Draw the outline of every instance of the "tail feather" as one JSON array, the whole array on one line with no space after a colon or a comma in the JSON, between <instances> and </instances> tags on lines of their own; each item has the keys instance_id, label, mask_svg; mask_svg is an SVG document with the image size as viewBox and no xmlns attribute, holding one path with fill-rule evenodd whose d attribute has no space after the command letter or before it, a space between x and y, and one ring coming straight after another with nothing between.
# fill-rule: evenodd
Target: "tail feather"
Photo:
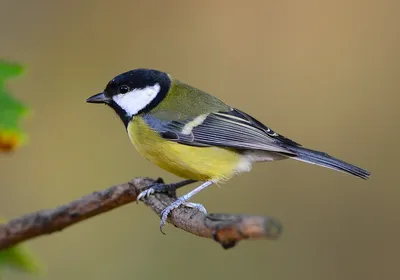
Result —
<instances>
[{"instance_id":1,"label":"tail feather","mask_svg":"<svg viewBox=\"0 0 400 280\"><path fill-rule=\"evenodd\" d=\"M351 174L355 176L359 177L363 179L368 179L370 175L370 172L366 170L356 166L335 158L325 153L297 146L285 147L296 155L290 155L291 158L297 160L309 163L318 165L335 170Z\"/></svg>"}]
</instances>

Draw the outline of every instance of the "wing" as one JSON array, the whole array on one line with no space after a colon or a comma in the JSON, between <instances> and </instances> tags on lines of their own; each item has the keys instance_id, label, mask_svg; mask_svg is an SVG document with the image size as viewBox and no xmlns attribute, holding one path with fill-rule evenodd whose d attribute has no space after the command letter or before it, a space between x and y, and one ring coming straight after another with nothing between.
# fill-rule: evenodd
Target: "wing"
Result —
<instances>
[{"instance_id":1,"label":"wing","mask_svg":"<svg viewBox=\"0 0 400 280\"><path fill-rule=\"evenodd\" d=\"M198 116L189 120L181 121L161 121L152 115L148 114L143 117L145 121L165 139L187 145L198 146L216 146L243 150L250 149L271 151L294 154L285 147L290 146L300 146L299 144L283 136L278 134L252 117L237 109L232 109L224 113L223 111Z\"/></svg>"}]
</instances>

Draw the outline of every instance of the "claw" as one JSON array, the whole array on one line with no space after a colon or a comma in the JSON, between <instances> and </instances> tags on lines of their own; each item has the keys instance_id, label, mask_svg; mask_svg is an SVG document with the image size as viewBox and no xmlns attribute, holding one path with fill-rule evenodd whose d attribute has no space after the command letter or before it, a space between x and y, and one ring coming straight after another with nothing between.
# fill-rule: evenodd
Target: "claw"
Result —
<instances>
[{"instance_id":1,"label":"claw","mask_svg":"<svg viewBox=\"0 0 400 280\"><path fill-rule=\"evenodd\" d=\"M207 214L207 210L206 209L203 205L196 203L187 202L183 199L182 198L178 198L178 200L174 201L171 205L167 206L163 211L162 209L161 216L160 226L160 230L165 236L165 234L162 229L165 224L166 224L168 217L171 212L172 211L182 205L183 205L187 207L196 209L200 211L205 214Z\"/></svg>"},{"instance_id":2,"label":"claw","mask_svg":"<svg viewBox=\"0 0 400 280\"><path fill-rule=\"evenodd\" d=\"M185 205L187 207L196 209L205 214L207 214L207 210L206 209L202 204L189 202L186 202L182 204Z\"/></svg>"},{"instance_id":3,"label":"claw","mask_svg":"<svg viewBox=\"0 0 400 280\"><path fill-rule=\"evenodd\" d=\"M140 200L144 200L145 198L149 198L149 196L154 194L154 193L158 192L162 193L163 192L175 191L177 189L187 185L195 182L195 180L186 180L175 183L169 184L164 184L162 180L162 179L159 178L151 187L146 190L141 192L138 196L136 200L138 204Z\"/></svg>"},{"instance_id":4,"label":"claw","mask_svg":"<svg viewBox=\"0 0 400 280\"><path fill-rule=\"evenodd\" d=\"M150 188L146 190L141 192L137 197L137 202L144 199L144 198L148 198L151 195L155 193L155 191L153 187Z\"/></svg>"},{"instance_id":5,"label":"claw","mask_svg":"<svg viewBox=\"0 0 400 280\"><path fill-rule=\"evenodd\" d=\"M160 226L160 230L165 236L165 234L162 229L164 225L165 225L169 215L171 211L179 207L184 201L181 201L178 199L170 205L168 206L163 210L162 209L161 216Z\"/></svg>"}]
</instances>

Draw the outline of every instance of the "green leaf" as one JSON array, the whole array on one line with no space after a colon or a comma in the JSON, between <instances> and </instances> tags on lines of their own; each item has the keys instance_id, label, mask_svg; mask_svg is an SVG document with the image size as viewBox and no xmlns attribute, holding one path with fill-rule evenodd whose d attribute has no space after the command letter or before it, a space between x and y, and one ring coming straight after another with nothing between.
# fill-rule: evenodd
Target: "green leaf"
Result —
<instances>
[{"instance_id":1,"label":"green leaf","mask_svg":"<svg viewBox=\"0 0 400 280\"><path fill-rule=\"evenodd\" d=\"M36 259L28 249L20 245L18 245L0 252L0 272L6 267L12 268L23 271L31 273L38 273L42 271L41 267Z\"/></svg>"},{"instance_id":2,"label":"green leaf","mask_svg":"<svg viewBox=\"0 0 400 280\"><path fill-rule=\"evenodd\" d=\"M43 271L43 266L39 264L39 262L35 256L23 245L17 245L2 251L0 251L0 272L5 268L13 268L21 271L38 274ZM0 218L0 223L4 223L4 219Z\"/></svg>"},{"instance_id":3,"label":"green leaf","mask_svg":"<svg viewBox=\"0 0 400 280\"><path fill-rule=\"evenodd\" d=\"M28 111L27 107L11 95L5 85L5 81L10 78L16 77L22 74L23 68L21 65L4 61L0 61L0 152L11 151L25 142L26 136L20 128L19 125L21 118L27 115Z\"/></svg>"},{"instance_id":4,"label":"green leaf","mask_svg":"<svg viewBox=\"0 0 400 280\"><path fill-rule=\"evenodd\" d=\"M23 67L21 65L0 60L0 80L15 77L21 75L23 71Z\"/></svg>"}]
</instances>

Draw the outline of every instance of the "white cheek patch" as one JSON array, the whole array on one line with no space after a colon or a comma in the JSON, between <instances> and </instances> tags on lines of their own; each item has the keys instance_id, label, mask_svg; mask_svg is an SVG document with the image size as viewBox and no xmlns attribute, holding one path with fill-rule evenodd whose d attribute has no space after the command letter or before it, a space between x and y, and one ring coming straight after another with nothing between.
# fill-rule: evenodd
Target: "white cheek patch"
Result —
<instances>
[{"instance_id":1,"label":"white cheek patch","mask_svg":"<svg viewBox=\"0 0 400 280\"><path fill-rule=\"evenodd\" d=\"M113 96L113 100L130 116L136 115L139 111L143 109L156 97L160 90L160 86L157 82L154 86L149 86L145 88L141 89L135 89L131 91L124 94L120 94Z\"/></svg>"}]
</instances>

